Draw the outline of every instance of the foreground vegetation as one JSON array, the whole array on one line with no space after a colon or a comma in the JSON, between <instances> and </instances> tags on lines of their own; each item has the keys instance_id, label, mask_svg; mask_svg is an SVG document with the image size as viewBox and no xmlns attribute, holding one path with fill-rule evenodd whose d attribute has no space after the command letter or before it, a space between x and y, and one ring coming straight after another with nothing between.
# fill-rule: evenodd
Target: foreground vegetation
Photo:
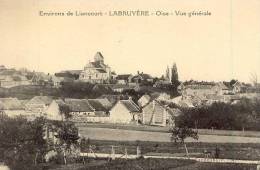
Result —
<instances>
[{"instance_id":1,"label":"foreground vegetation","mask_svg":"<svg viewBox=\"0 0 260 170\"><path fill-rule=\"evenodd\" d=\"M198 162L191 160L185 160L163 159L144 159L130 160L119 159L109 162L105 160L91 160L86 164L85 165L81 164L72 164L64 166L60 165L61 166L49 165L49 170L104 170L102 169L110 170L123 170L127 169L134 170L189 170L242 170L254 170L256 169L256 165L246 164L242 164L220 163L204 163Z\"/></svg>"},{"instance_id":2,"label":"foreground vegetation","mask_svg":"<svg viewBox=\"0 0 260 170\"><path fill-rule=\"evenodd\" d=\"M115 153L124 153L126 147L128 154L136 154L137 150L137 146L139 146L142 154L151 155L161 155L182 156L186 156L186 152L184 146L178 142L177 144L170 142L158 142L138 141L132 142L128 141L105 141L86 139L86 141L82 143L81 148L83 152L89 152L89 145L95 145L95 149L92 149L97 153L111 153L111 145L115 146ZM214 158L216 149L217 147L219 150L219 159L230 159L253 160L259 160L260 156L260 144L239 144L217 143L216 144L210 143L203 143L197 142L195 143L186 143L189 153L193 157L205 157L204 152L206 151L210 153L209 157Z\"/></svg>"}]
</instances>

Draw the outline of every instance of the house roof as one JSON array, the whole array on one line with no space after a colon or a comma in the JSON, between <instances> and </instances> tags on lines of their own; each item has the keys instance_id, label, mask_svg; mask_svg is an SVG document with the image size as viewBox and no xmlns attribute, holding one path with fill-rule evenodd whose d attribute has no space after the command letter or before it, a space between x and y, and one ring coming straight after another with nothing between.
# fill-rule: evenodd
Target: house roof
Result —
<instances>
[{"instance_id":1,"label":"house roof","mask_svg":"<svg viewBox=\"0 0 260 170\"><path fill-rule=\"evenodd\" d=\"M37 96L33 97L29 102L28 101L26 105L35 104L35 103L38 104L44 104L48 105L51 104L52 100L53 101L52 97L48 96Z\"/></svg>"},{"instance_id":2,"label":"house roof","mask_svg":"<svg viewBox=\"0 0 260 170\"><path fill-rule=\"evenodd\" d=\"M108 111L107 108L104 107L99 100L93 99L89 99L87 100L92 107L93 109L94 107L95 111Z\"/></svg>"},{"instance_id":3,"label":"house roof","mask_svg":"<svg viewBox=\"0 0 260 170\"><path fill-rule=\"evenodd\" d=\"M113 105L112 104L107 98L102 98L104 99L88 99L88 101L96 101L100 103L106 110L110 110L111 109Z\"/></svg>"},{"instance_id":4,"label":"house roof","mask_svg":"<svg viewBox=\"0 0 260 170\"><path fill-rule=\"evenodd\" d=\"M119 100L125 99L129 98L126 96L121 94L119 95L102 95L97 99L106 99L113 105Z\"/></svg>"},{"instance_id":5,"label":"house roof","mask_svg":"<svg viewBox=\"0 0 260 170\"><path fill-rule=\"evenodd\" d=\"M223 90L228 90L229 89L223 82L219 82L218 84L217 82L217 86L221 88Z\"/></svg>"},{"instance_id":6,"label":"house roof","mask_svg":"<svg viewBox=\"0 0 260 170\"><path fill-rule=\"evenodd\" d=\"M67 98L66 97L65 102L69 107L72 112L93 112L94 110L94 109L89 103L86 99L75 99Z\"/></svg>"},{"instance_id":7,"label":"house roof","mask_svg":"<svg viewBox=\"0 0 260 170\"><path fill-rule=\"evenodd\" d=\"M133 75L130 74L120 74L122 75L117 75L116 79L119 80L128 80L129 77Z\"/></svg>"},{"instance_id":8,"label":"house roof","mask_svg":"<svg viewBox=\"0 0 260 170\"><path fill-rule=\"evenodd\" d=\"M63 100L59 99L54 101L59 105L66 105L66 104Z\"/></svg>"},{"instance_id":9,"label":"house roof","mask_svg":"<svg viewBox=\"0 0 260 170\"><path fill-rule=\"evenodd\" d=\"M120 100L119 102L124 105L127 109L128 110L130 111L128 112L139 112L140 110L139 106L135 104L132 100Z\"/></svg>"},{"instance_id":10,"label":"house roof","mask_svg":"<svg viewBox=\"0 0 260 170\"><path fill-rule=\"evenodd\" d=\"M97 72L102 73L107 73L106 70L102 69L96 69Z\"/></svg>"},{"instance_id":11,"label":"house roof","mask_svg":"<svg viewBox=\"0 0 260 170\"><path fill-rule=\"evenodd\" d=\"M3 110L23 110L24 108L21 102L16 98L0 98L0 109Z\"/></svg>"},{"instance_id":12,"label":"house roof","mask_svg":"<svg viewBox=\"0 0 260 170\"><path fill-rule=\"evenodd\" d=\"M185 108L190 107L194 107L193 102L198 101L196 100L201 100L197 97L190 100L186 99L182 99L184 98L182 96L178 96L170 100L171 102L179 106L179 107L183 107Z\"/></svg>"},{"instance_id":13,"label":"house roof","mask_svg":"<svg viewBox=\"0 0 260 170\"><path fill-rule=\"evenodd\" d=\"M104 104L104 100L100 99L75 99L67 98L66 97L65 102L61 101L61 104L65 104L68 105L72 112L86 112L103 111L107 111L109 110L106 104Z\"/></svg>"},{"instance_id":14,"label":"house roof","mask_svg":"<svg viewBox=\"0 0 260 170\"><path fill-rule=\"evenodd\" d=\"M94 57L95 58L102 58L103 59L104 58L102 54L100 53L102 52L97 52Z\"/></svg>"},{"instance_id":15,"label":"house roof","mask_svg":"<svg viewBox=\"0 0 260 170\"><path fill-rule=\"evenodd\" d=\"M64 70L59 72L60 73L65 73L76 74L76 75L81 73L83 71L81 70Z\"/></svg>"},{"instance_id":16,"label":"house roof","mask_svg":"<svg viewBox=\"0 0 260 170\"><path fill-rule=\"evenodd\" d=\"M141 74L138 74L132 77L132 79L135 79L139 77L144 80L150 79L154 79L153 78L151 75L143 73L139 73Z\"/></svg>"}]
</instances>

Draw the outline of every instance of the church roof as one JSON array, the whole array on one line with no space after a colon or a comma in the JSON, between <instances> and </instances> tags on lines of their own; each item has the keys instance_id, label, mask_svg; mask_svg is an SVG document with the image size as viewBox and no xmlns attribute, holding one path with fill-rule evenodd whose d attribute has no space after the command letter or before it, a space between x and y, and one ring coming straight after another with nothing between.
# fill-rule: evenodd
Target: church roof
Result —
<instances>
[{"instance_id":1,"label":"church roof","mask_svg":"<svg viewBox=\"0 0 260 170\"><path fill-rule=\"evenodd\" d=\"M102 54L100 53L102 52L97 52L94 57L95 58L102 58L103 59L104 58Z\"/></svg>"}]
</instances>

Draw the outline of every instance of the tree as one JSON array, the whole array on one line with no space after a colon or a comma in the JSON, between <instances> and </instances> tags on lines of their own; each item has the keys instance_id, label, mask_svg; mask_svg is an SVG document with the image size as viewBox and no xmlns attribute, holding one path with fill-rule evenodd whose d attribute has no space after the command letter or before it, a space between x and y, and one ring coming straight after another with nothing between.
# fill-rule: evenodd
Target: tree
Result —
<instances>
[{"instance_id":1,"label":"tree","mask_svg":"<svg viewBox=\"0 0 260 170\"><path fill-rule=\"evenodd\" d=\"M46 142L43 138L44 134L45 119L41 117L37 118L33 121L28 121L22 117L10 118L1 116L0 133L0 148L5 148L3 159L6 164L12 169L26 169L30 169L33 161L36 165L39 157L43 156L47 149Z\"/></svg>"},{"instance_id":2,"label":"tree","mask_svg":"<svg viewBox=\"0 0 260 170\"><path fill-rule=\"evenodd\" d=\"M185 143L185 139L188 137L192 137L194 139L198 140L198 132L193 130L194 129L189 128L186 126L184 127L174 127L170 129L171 135L171 141L174 141L175 143L179 142L183 144Z\"/></svg>"},{"instance_id":3,"label":"tree","mask_svg":"<svg viewBox=\"0 0 260 170\"><path fill-rule=\"evenodd\" d=\"M59 107L59 110L62 115L64 115L65 119L67 119L71 117L72 115L70 113L71 111L68 105L64 105L62 103Z\"/></svg>"},{"instance_id":4,"label":"tree","mask_svg":"<svg viewBox=\"0 0 260 170\"><path fill-rule=\"evenodd\" d=\"M170 129L171 137L171 141L175 141L173 142L177 143L179 142L184 145L186 152L187 157L188 155L188 151L187 147L185 143L185 139L189 137L194 138L192 139L198 140L199 136L198 137L198 133L197 129L196 131L189 127L187 125L185 121L186 121L184 116L179 116L179 118L175 119L177 118L172 117L172 122L175 122ZM182 115L184 115L183 113Z\"/></svg>"},{"instance_id":5,"label":"tree","mask_svg":"<svg viewBox=\"0 0 260 170\"><path fill-rule=\"evenodd\" d=\"M229 83L231 87L239 80L232 79Z\"/></svg>"},{"instance_id":6,"label":"tree","mask_svg":"<svg viewBox=\"0 0 260 170\"><path fill-rule=\"evenodd\" d=\"M174 63L171 69L171 79L170 80L173 85L177 87L179 85L178 74L176 63Z\"/></svg>"},{"instance_id":7,"label":"tree","mask_svg":"<svg viewBox=\"0 0 260 170\"><path fill-rule=\"evenodd\" d=\"M78 145L78 141L79 137L78 134L78 130L76 126L71 122L56 122L56 125L58 133L56 137L60 140L58 147L62 150L63 154L64 163L67 164L67 152L71 153L71 148L72 146L76 146L77 143Z\"/></svg>"},{"instance_id":8,"label":"tree","mask_svg":"<svg viewBox=\"0 0 260 170\"><path fill-rule=\"evenodd\" d=\"M167 67L165 75L165 79L167 80L170 80L170 71L168 65Z\"/></svg>"},{"instance_id":9,"label":"tree","mask_svg":"<svg viewBox=\"0 0 260 170\"><path fill-rule=\"evenodd\" d=\"M258 78L256 73L254 72L255 73L251 73L250 78L251 81L254 86L256 87L258 83Z\"/></svg>"},{"instance_id":10,"label":"tree","mask_svg":"<svg viewBox=\"0 0 260 170\"><path fill-rule=\"evenodd\" d=\"M193 130L194 129L189 128L186 126L184 127L173 127L170 129L171 135L171 141L174 141L175 143L179 142L184 145L184 147L186 151L186 154L188 157L189 153L187 147L185 143L185 139L188 137L191 137L197 140L198 140L199 136L198 138L198 132Z\"/></svg>"}]
</instances>

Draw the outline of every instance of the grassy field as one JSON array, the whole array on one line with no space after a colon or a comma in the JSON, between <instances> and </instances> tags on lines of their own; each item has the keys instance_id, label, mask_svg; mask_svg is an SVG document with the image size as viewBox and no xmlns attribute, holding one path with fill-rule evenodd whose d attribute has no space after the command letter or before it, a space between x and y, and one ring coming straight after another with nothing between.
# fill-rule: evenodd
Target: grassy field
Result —
<instances>
[{"instance_id":1,"label":"grassy field","mask_svg":"<svg viewBox=\"0 0 260 170\"><path fill-rule=\"evenodd\" d=\"M106 141L92 140L88 140L82 148L82 152L89 152L89 145L95 145L95 149L92 149L97 153L111 153L111 145L115 146L115 153L121 153L119 154L125 153L125 147L128 154L136 154L138 145L141 149L141 153L145 155L158 155L169 156L167 155L176 156L185 156L185 149L182 144L177 144L169 142L156 142L134 141L130 142L122 141ZM253 160L260 160L260 144L226 144L220 143L216 144L208 143L203 143L197 142L199 143L187 143L187 147L190 155L194 157L205 157L204 152L206 150L211 153L209 157L214 158L215 154L216 147L218 147L220 151L219 158L224 159L230 159Z\"/></svg>"},{"instance_id":2,"label":"grassy field","mask_svg":"<svg viewBox=\"0 0 260 170\"><path fill-rule=\"evenodd\" d=\"M197 162L190 160L185 160L163 159L146 159L126 160L119 159L109 162L102 160L96 160L93 164L93 162L88 163L84 165L82 164L76 164L62 165L50 167L50 169L48 170L256 170L256 165L244 164L240 164L218 163L203 163Z\"/></svg>"},{"instance_id":3,"label":"grassy field","mask_svg":"<svg viewBox=\"0 0 260 170\"><path fill-rule=\"evenodd\" d=\"M85 165L81 164L60 165L58 166L50 166L49 170L149 170L156 169L160 170L167 169L173 169L179 167L190 165L195 163L195 161L187 160L179 160L159 159L144 159L128 160L119 159L112 161L108 162L107 160L97 160L94 162L86 163Z\"/></svg>"},{"instance_id":4,"label":"grassy field","mask_svg":"<svg viewBox=\"0 0 260 170\"><path fill-rule=\"evenodd\" d=\"M165 132L165 133L169 132L169 127L147 126L149 125L137 125L119 124L101 123L87 123L89 124L81 123L76 123L78 127L83 127L102 128L115 129L130 130L139 131L158 132ZM260 137L260 132L256 131L245 131L225 130L220 130L202 129L198 129L198 133L201 135L212 135L231 136L235 136L254 137Z\"/></svg>"},{"instance_id":5,"label":"grassy field","mask_svg":"<svg viewBox=\"0 0 260 170\"><path fill-rule=\"evenodd\" d=\"M129 130L116 129L106 128L100 128L84 126L78 126L80 135L86 138L89 138L99 140L105 140L126 141L137 141L135 140L146 141L166 142L170 142L170 138L171 134L170 133L158 132L145 131ZM217 135L207 135L199 134L199 139L195 140L191 138L188 138L184 141L189 142L196 142L215 143L260 143L260 138L258 137L249 137L239 136Z\"/></svg>"}]
</instances>

